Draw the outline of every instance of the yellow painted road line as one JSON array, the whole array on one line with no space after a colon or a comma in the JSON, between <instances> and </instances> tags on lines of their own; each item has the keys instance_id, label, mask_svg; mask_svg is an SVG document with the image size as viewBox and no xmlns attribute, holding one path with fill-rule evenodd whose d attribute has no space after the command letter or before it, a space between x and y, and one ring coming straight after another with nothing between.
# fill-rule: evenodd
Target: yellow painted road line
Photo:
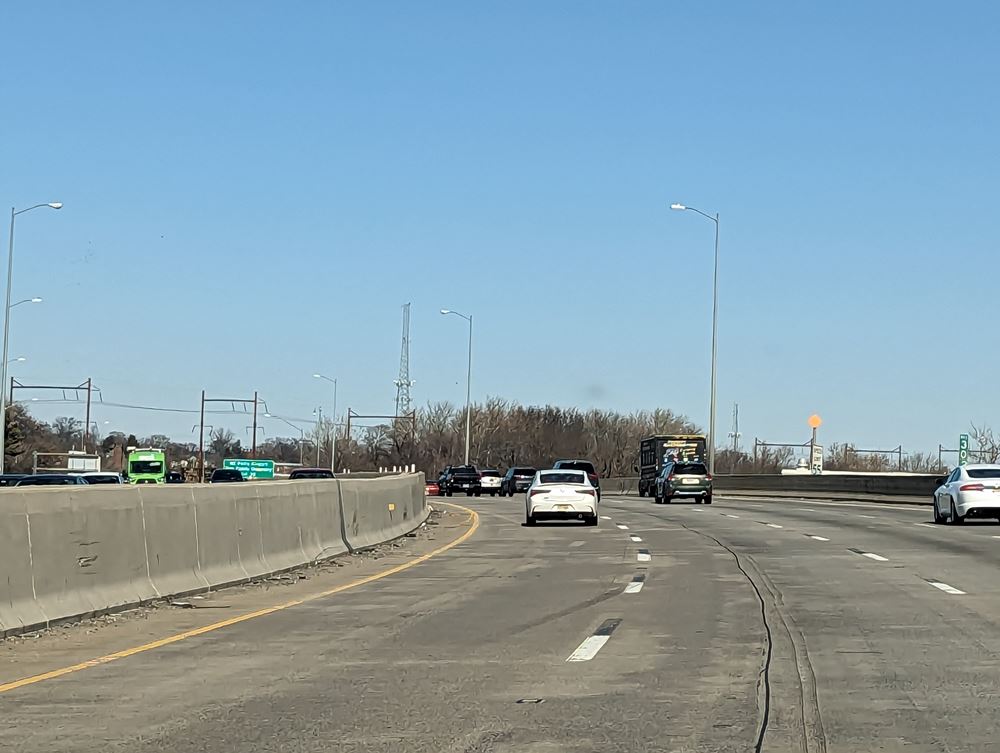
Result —
<instances>
[{"instance_id":1,"label":"yellow painted road line","mask_svg":"<svg viewBox=\"0 0 1000 753\"><path fill-rule=\"evenodd\" d=\"M418 557L411 561L330 589L298 599L238 616L82 662L43 673L0 684L0 693L4 693L23 687L77 672L166 646L171 644L323 598L367 584L409 569L459 545L472 536L479 527L479 515L471 509L452 503L436 502L453 507L469 514L470 529L449 543Z\"/></svg>"}]
</instances>

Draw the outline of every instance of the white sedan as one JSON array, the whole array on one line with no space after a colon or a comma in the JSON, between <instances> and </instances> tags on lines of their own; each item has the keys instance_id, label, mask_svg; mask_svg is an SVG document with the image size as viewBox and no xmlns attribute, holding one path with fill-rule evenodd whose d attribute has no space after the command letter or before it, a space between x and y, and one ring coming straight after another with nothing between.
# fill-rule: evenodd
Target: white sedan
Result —
<instances>
[{"instance_id":1,"label":"white sedan","mask_svg":"<svg viewBox=\"0 0 1000 753\"><path fill-rule=\"evenodd\" d=\"M538 519L582 519L589 525L597 525L598 521L597 507L598 501L597 491L591 484L585 472L576 470L543 470L536 473L532 482L526 493L526 525L533 526Z\"/></svg>"},{"instance_id":2,"label":"white sedan","mask_svg":"<svg viewBox=\"0 0 1000 753\"><path fill-rule=\"evenodd\" d=\"M948 521L953 524L961 524L967 518L993 518L1000 519L1000 465L984 464L970 464L955 468L936 490L934 496L934 521L939 524Z\"/></svg>"}]
</instances>

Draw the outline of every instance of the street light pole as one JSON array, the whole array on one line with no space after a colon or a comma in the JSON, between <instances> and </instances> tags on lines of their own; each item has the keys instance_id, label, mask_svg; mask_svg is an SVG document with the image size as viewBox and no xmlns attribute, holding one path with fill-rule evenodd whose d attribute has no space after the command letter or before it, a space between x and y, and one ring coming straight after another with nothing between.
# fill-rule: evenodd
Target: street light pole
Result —
<instances>
[{"instance_id":1,"label":"street light pole","mask_svg":"<svg viewBox=\"0 0 1000 753\"><path fill-rule=\"evenodd\" d=\"M292 428L296 429L300 434L300 443L299 441L300 457L299 464L301 467L304 463L304 429L279 416L268 413L264 413L264 417L269 418L273 418L281 421Z\"/></svg>"},{"instance_id":2,"label":"street light pole","mask_svg":"<svg viewBox=\"0 0 1000 753\"><path fill-rule=\"evenodd\" d=\"M708 469L710 474L714 474L715 468L716 388L717 338L718 303L719 234L720 230L720 221L718 212L713 216L695 208L675 203L671 205L671 209L693 211L715 223L715 239L713 285L712 339L711 354L709 441L709 448Z\"/></svg>"},{"instance_id":3,"label":"street light pole","mask_svg":"<svg viewBox=\"0 0 1000 753\"><path fill-rule=\"evenodd\" d=\"M7 403L6 399L10 312L12 307L11 300L14 242L14 228L17 215L42 207L48 207L56 210L61 209L62 204L58 202L38 204L19 211L11 207L6 290L4 313L4 322L2 356L0 360L0 425L0 470L0 475L5 472L6 431L7 425Z\"/></svg>"},{"instance_id":4,"label":"street light pole","mask_svg":"<svg viewBox=\"0 0 1000 753\"><path fill-rule=\"evenodd\" d=\"M471 417L471 379L472 357L473 327L473 315L468 316L456 311L443 309L439 312L443 315L454 314L466 320L469 325L468 352L467 383L466 420L465 445L465 465L469 465L470 457Z\"/></svg>"},{"instance_id":5,"label":"street light pole","mask_svg":"<svg viewBox=\"0 0 1000 753\"><path fill-rule=\"evenodd\" d=\"M333 410L332 427L333 431L331 447L330 467L332 472L336 475L336 453L337 431L338 426L337 421L337 402L338 378L330 378L322 374L313 374L314 378L322 379L332 383L334 387L333 398Z\"/></svg>"}]
</instances>

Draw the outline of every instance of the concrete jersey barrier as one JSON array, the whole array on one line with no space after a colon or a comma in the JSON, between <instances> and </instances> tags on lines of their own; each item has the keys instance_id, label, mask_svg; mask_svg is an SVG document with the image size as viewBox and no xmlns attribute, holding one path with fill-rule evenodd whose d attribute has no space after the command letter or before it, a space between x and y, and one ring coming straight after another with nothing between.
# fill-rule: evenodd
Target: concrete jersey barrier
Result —
<instances>
[{"instance_id":1,"label":"concrete jersey barrier","mask_svg":"<svg viewBox=\"0 0 1000 753\"><path fill-rule=\"evenodd\" d=\"M428 514L422 473L346 480L278 481L261 484L202 484L158 486L33 487L0 491L0 569L6 577L0 580L0 636L43 627L55 622L128 608L157 598L193 593L232 584L378 544L405 535L423 523Z\"/></svg>"},{"instance_id":2,"label":"concrete jersey barrier","mask_svg":"<svg viewBox=\"0 0 1000 753\"><path fill-rule=\"evenodd\" d=\"M796 474L715 474L713 481L714 489L719 492L750 492L779 495L793 493L813 496L834 495L841 497L879 495L887 497L930 500L937 486L938 474L891 475L860 474L822 474L818 475ZM633 477L601 479L602 491L607 494L637 494L638 477Z\"/></svg>"}]
</instances>

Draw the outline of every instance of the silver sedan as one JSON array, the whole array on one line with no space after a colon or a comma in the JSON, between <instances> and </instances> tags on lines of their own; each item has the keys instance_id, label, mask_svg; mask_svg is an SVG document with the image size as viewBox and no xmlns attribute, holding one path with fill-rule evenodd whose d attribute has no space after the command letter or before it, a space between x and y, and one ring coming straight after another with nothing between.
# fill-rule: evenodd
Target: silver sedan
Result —
<instances>
[{"instance_id":1,"label":"silver sedan","mask_svg":"<svg viewBox=\"0 0 1000 753\"><path fill-rule=\"evenodd\" d=\"M955 468L936 490L934 496L934 522L939 523L949 522L953 524L961 524L968 518L995 518L1000 520L1000 465L986 464L970 464Z\"/></svg>"}]
</instances>

